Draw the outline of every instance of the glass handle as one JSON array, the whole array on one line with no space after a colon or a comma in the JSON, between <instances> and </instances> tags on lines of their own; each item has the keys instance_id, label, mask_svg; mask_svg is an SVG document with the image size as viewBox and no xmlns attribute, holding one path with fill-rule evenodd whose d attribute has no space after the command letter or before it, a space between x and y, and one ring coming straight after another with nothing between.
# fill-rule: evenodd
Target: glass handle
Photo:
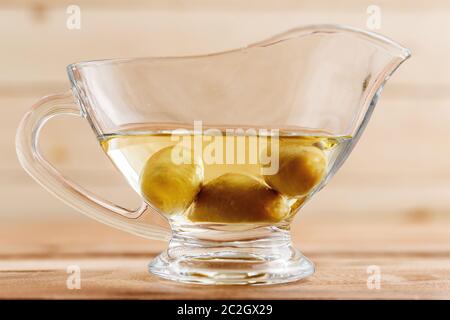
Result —
<instances>
[{"instance_id":1,"label":"glass handle","mask_svg":"<svg viewBox=\"0 0 450 320\"><path fill-rule=\"evenodd\" d=\"M144 237L159 240L168 240L171 232L165 228L148 224L138 223L137 219L149 208L144 201L137 210L129 210L113 203L102 199L73 182L67 179L41 155L38 142L41 129L48 120L57 115L63 115L82 116L81 110L74 102L71 91L64 93L47 96L38 101L24 117L19 126L16 138L16 148L19 161L25 170L40 184L57 197L79 211L94 219L119 229Z\"/></svg>"}]
</instances>

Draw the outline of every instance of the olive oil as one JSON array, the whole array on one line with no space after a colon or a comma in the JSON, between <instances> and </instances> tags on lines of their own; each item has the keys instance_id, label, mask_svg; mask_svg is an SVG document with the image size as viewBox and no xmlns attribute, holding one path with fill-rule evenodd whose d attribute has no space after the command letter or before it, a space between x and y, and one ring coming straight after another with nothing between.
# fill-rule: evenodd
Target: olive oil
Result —
<instances>
[{"instance_id":1,"label":"olive oil","mask_svg":"<svg viewBox=\"0 0 450 320\"><path fill-rule=\"evenodd\" d=\"M309 196L320 187L329 174L340 152L350 139L346 137L336 137L325 135L313 135L308 132L282 133L278 135L232 135L223 133L205 134L178 132L127 131L105 136L100 139L103 149L132 186L151 206L170 219L192 223L253 224L274 224L291 219Z\"/></svg>"}]
</instances>

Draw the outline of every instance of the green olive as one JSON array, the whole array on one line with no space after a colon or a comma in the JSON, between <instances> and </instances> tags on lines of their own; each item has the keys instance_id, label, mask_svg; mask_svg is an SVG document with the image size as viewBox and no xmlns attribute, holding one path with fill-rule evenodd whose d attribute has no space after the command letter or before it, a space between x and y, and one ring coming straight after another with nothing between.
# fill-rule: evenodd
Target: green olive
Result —
<instances>
[{"instance_id":1,"label":"green olive","mask_svg":"<svg viewBox=\"0 0 450 320\"><path fill-rule=\"evenodd\" d=\"M183 162L180 164L173 160L173 153L179 151L179 149L175 150L176 146L172 146L161 149L150 157L147 161L141 173L140 180L140 186L143 197L152 205L163 213L169 215L184 212L192 203L200 189L203 179L203 164L201 160Z\"/></svg>"},{"instance_id":2,"label":"green olive","mask_svg":"<svg viewBox=\"0 0 450 320\"><path fill-rule=\"evenodd\" d=\"M302 196L307 194L322 181L326 174L327 170L327 158L323 151L317 147L299 144L289 143L280 143L279 150L279 167L277 172L272 175L264 175L265 182L274 189L287 196L294 197Z\"/></svg>"},{"instance_id":3,"label":"green olive","mask_svg":"<svg viewBox=\"0 0 450 320\"><path fill-rule=\"evenodd\" d=\"M282 220L289 214L290 210L287 199L274 190L270 189L261 181L253 177L247 175L234 173L227 173L215 179L204 185L198 194L193 209L188 215L188 219L194 222L234 223L277 222Z\"/></svg>"}]
</instances>

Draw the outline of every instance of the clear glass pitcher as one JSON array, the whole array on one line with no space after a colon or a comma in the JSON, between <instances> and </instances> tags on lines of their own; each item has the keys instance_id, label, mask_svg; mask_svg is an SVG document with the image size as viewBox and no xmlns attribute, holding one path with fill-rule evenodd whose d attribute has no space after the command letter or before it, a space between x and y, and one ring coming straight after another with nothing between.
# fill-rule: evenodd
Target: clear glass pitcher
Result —
<instances>
[{"instance_id":1,"label":"clear glass pitcher","mask_svg":"<svg viewBox=\"0 0 450 320\"><path fill-rule=\"evenodd\" d=\"M312 274L315 266L291 245L289 227L295 215L312 196L325 185L346 159L365 128L385 82L410 54L408 50L383 36L347 27L330 25L318 25L294 29L264 41L231 51L205 55L178 57L156 57L94 61L71 64L67 69L72 88L71 92L47 96L36 103L23 119L18 130L16 143L19 160L27 172L54 195L85 214L101 222L146 238L169 241L169 248L150 263L149 271L163 278L184 282L208 284L268 284L294 281ZM64 177L41 156L38 143L40 128L55 115L73 115L85 118L90 124L102 148L131 186L142 198L142 205L133 211L100 198ZM151 223L156 214L169 221L170 229Z\"/></svg>"}]
</instances>

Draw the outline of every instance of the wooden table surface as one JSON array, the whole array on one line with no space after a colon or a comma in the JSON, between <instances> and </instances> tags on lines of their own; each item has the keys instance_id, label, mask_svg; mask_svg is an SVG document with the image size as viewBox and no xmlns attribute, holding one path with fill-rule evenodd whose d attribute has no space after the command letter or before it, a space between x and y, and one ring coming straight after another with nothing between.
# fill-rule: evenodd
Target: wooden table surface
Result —
<instances>
[{"instance_id":1,"label":"wooden table surface","mask_svg":"<svg viewBox=\"0 0 450 320\"><path fill-rule=\"evenodd\" d=\"M50 222L24 221L3 222L0 226L0 298L75 299L79 298L98 299L296 299L450 299L450 218L417 213L408 216L388 217L331 217L307 215L298 219L293 229L296 244L316 265L316 273L308 279L289 284L269 286L246 287L185 285L160 280L147 273L148 261L165 247L164 243L141 239L107 227L83 217L71 220ZM81 289L67 290L66 282L68 275L67 268L72 265L79 266L81 273ZM380 289L369 289L367 285L369 265L379 268L381 278Z\"/></svg>"}]
</instances>

